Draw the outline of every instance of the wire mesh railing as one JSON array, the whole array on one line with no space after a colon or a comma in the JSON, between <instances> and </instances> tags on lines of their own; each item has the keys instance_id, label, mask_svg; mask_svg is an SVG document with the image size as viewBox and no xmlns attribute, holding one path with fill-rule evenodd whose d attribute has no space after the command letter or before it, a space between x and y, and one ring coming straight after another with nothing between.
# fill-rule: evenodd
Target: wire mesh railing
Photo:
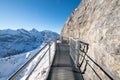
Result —
<instances>
[{"instance_id":1,"label":"wire mesh railing","mask_svg":"<svg viewBox=\"0 0 120 80\"><path fill-rule=\"evenodd\" d=\"M47 78L50 68L52 64L53 59L55 54L56 46L56 40L55 39L49 42L35 55L28 61L22 66L21 67L21 68L12 75L10 77L8 80L16 80L21 79L26 80L30 79L28 80L33 80L31 79L38 77L36 78L41 78L41 80L44 78L45 80ZM38 70L37 74L36 72L36 67ZM29 70L27 73L26 70ZM30 67L31 66L31 68L27 68ZM36 74L36 76L33 75ZM39 77L38 75L39 73Z\"/></svg>"},{"instance_id":2,"label":"wire mesh railing","mask_svg":"<svg viewBox=\"0 0 120 80\"><path fill-rule=\"evenodd\" d=\"M98 78L99 80L103 80L103 79L100 74L99 74L97 70L96 71L94 67L93 66L93 65L97 67L103 74L104 72L104 74L109 80L113 80L113 78L106 72L108 71L106 71L96 62L87 54L89 48L89 44L81 41L79 40L74 39L70 39L70 54L74 63L75 63L76 67L80 67L78 68L80 69L82 74L86 74L85 73L87 69L87 66L89 66L94 73ZM82 69L81 71L81 67L85 67Z\"/></svg>"}]
</instances>

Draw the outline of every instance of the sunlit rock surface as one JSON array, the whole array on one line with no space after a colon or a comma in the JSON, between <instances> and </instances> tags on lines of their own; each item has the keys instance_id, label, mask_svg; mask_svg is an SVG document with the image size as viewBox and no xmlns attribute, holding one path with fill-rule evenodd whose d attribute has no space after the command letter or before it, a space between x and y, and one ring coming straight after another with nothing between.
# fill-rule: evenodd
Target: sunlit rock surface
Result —
<instances>
[{"instance_id":1,"label":"sunlit rock surface","mask_svg":"<svg viewBox=\"0 0 120 80\"><path fill-rule=\"evenodd\" d=\"M87 54L97 63L111 76L115 79L113 80L120 80L120 0L82 0L82 1L78 7L73 11L71 15L68 19L64 25L63 30L62 28L61 36L63 40L69 41L70 38L78 39L83 41L89 44L89 49ZM94 72L88 67L84 75L85 80L98 80L97 76L95 76ZM92 62L90 62L91 64L100 76L105 80L110 80L105 76L106 75L99 70Z\"/></svg>"}]
</instances>

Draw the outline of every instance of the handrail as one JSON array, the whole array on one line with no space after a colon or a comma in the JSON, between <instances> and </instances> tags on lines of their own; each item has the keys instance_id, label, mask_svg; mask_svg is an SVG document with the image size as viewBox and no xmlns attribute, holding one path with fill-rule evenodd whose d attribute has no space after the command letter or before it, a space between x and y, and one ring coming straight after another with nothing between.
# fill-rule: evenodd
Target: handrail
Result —
<instances>
[{"instance_id":1,"label":"handrail","mask_svg":"<svg viewBox=\"0 0 120 80\"><path fill-rule=\"evenodd\" d=\"M38 52L29 60L22 66L17 70L19 71L17 71L11 76L10 77L8 80L15 80L13 79L17 78L18 75L30 64L30 61L31 63L33 59L34 60L38 55L41 51L47 47L48 44L49 46L49 47L45 52L42 57L35 66L31 72L28 76L27 78L30 76L39 63L43 58L51 46L50 44L54 39L50 41L46 44L45 45L45 46L40 49L39 52ZM56 45L56 42L55 43Z\"/></svg>"},{"instance_id":2,"label":"handrail","mask_svg":"<svg viewBox=\"0 0 120 80\"><path fill-rule=\"evenodd\" d=\"M103 80L101 78L95 70L88 62L90 60L85 59L86 63L86 65L84 71L82 73L84 74L86 70L87 64L88 64L97 76L100 80ZM82 66L82 62L80 66L77 67L81 67ZM79 54L80 55L83 57L85 57L83 55Z\"/></svg>"},{"instance_id":3,"label":"handrail","mask_svg":"<svg viewBox=\"0 0 120 80\"><path fill-rule=\"evenodd\" d=\"M43 59L46 54L48 50L48 48L41 58L38 63L38 64L37 63L31 72L27 77L26 80L28 79L35 69L38 65L42 59Z\"/></svg>"},{"instance_id":4,"label":"handrail","mask_svg":"<svg viewBox=\"0 0 120 80\"><path fill-rule=\"evenodd\" d=\"M50 68L48 69L48 73L47 73L45 78L43 79L46 80L47 80L48 76L49 75L52 64L55 56L55 54L54 54L52 59L51 62L48 63L50 63L49 66ZM57 40L55 40L55 53L56 51L56 46ZM49 58L50 61L51 55ZM50 51L50 48L49 49ZM50 55L50 52L49 54Z\"/></svg>"},{"instance_id":5,"label":"handrail","mask_svg":"<svg viewBox=\"0 0 120 80\"><path fill-rule=\"evenodd\" d=\"M85 54L85 56L82 55L81 54L75 54L75 55L81 55L84 59L82 60L83 63L84 59L85 59L85 61L89 61L90 60L91 61L110 79L113 80L113 78L98 64L89 55L87 55L88 49L89 48L89 44L84 42L85 42L79 41L80 43L82 43L80 44L80 48L79 49L75 49L75 47L71 46L72 48L74 48L75 50L83 52ZM102 80L100 77L94 69L88 62L87 63L95 73L100 80ZM84 49L83 50L81 48L82 45L84 45ZM88 59L89 59L89 60L85 59L85 56L87 56ZM82 63L78 67L81 67L82 66ZM86 46L86 50L84 50ZM81 45L81 44L83 44ZM85 69L86 69L86 68Z\"/></svg>"},{"instance_id":6,"label":"handrail","mask_svg":"<svg viewBox=\"0 0 120 80\"><path fill-rule=\"evenodd\" d=\"M87 57L98 67L108 76L111 80L113 80L113 79L102 67L94 61L91 57L86 54Z\"/></svg>"},{"instance_id":7,"label":"handrail","mask_svg":"<svg viewBox=\"0 0 120 80\"><path fill-rule=\"evenodd\" d=\"M87 53L82 50L79 51L83 52L94 64L102 70L105 74L106 75L112 80L114 79L102 68L102 67L93 60L90 56L86 54Z\"/></svg>"}]
</instances>

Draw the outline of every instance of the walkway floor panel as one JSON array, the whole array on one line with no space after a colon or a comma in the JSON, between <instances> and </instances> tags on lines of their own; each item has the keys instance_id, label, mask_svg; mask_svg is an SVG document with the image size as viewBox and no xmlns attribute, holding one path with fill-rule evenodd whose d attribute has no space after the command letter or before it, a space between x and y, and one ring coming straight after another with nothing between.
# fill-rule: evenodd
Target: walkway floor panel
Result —
<instances>
[{"instance_id":1,"label":"walkway floor panel","mask_svg":"<svg viewBox=\"0 0 120 80\"><path fill-rule=\"evenodd\" d=\"M81 74L79 70L74 67L74 64L70 57L69 52L69 46L66 44L57 44L57 48L55 57L52 65L51 68L50 72L48 76L47 80L83 80Z\"/></svg>"}]
</instances>

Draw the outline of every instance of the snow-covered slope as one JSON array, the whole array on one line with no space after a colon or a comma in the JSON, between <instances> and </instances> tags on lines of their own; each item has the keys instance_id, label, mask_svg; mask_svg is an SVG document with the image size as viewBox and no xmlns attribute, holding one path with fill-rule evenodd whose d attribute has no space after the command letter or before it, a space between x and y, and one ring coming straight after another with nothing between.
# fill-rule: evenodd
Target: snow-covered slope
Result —
<instances>
[{"instance_id":1,"label":"snow-covered slope","mask_svg":"<svg viewBox=\"0 0 120 80\"><path fill-rule=\"evenodd\" d=\"M0 30L0 58L1 58L9 56L19 54L30 51L37 48L38 47L44 42L44 43L47 42L52 39L57 37L58 39L59 35L57 33L49 31L42 31L40 32L35 29L30 30L32 31L23 30L25 29L12 30L9 29L5 30Z\"/></svg>"},{"instance_id":2,"label":"snow-covered slope","mask_svg":"<svg viewBox=\"0 0 120 80\"><path fill-rule=\"evenodd\" d=\"M20 68L21 68L22 64L23 65L29 60L37 53L39 52L39 50L46 44L42 44L42 45L38 47L38 48L33 50L29 52L27 52L23 54L16 55L3 58L0 58L0 80L6 80Z\"/></svg>"}]
</instances>

